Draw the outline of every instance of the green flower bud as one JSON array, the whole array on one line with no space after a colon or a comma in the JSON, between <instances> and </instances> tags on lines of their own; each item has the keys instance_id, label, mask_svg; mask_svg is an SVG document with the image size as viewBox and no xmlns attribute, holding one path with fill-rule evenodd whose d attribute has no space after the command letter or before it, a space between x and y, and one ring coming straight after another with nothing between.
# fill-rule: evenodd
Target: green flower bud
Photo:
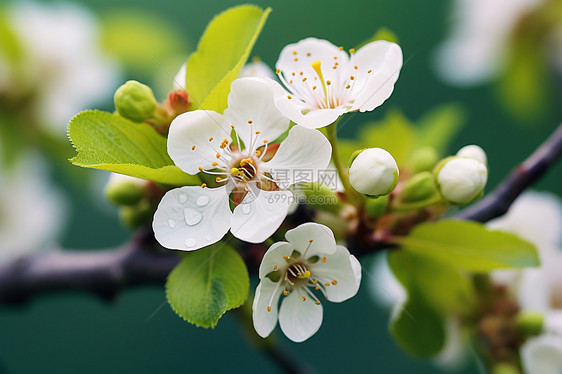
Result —
<instances>
[{"instance_id":1,"label":"green flower bud","mask_svg":"<svg viewBox=\"0 0 562 374\"><path fill-rule=\"evenodd\" d=\"M132 80L128 81L117 89L114 95L114 101L116 109L121 116L136 122L142 122L151 117L157 108L157 102L151 89L151 88L139 82Z\"/></svg>"},{"instance_id":2,"label":"green flower bud","mask_svg":"<svg viewBox=\"0 0 562 374\"><path fill-rule=\"evenodd\" d=\"M400 194L401 199L404 203L408 203L422 201L426 200L434 196L437 192L435 185L434 180L432 173L428 171L426 171L416 174L405 183L403 188Z\"/></svg>"},{"instance_id":3,"label":"green flower bud","mask_svg":"<svg viewBox=\"0 0 562 374\"><path fill-rule=\"evenodd\" d=\"M424 171L430 171L434 168L438 161L439 157L437 151L432 147L423 147L415 151L410 159L411 167L414 174Z\"/></svg>"},{"instance_id":4,"label":"green flower bud","mask_svg":"<svg viewBox=\"0 0 562 374\"><path fill-rule=\"evenodd\" d=\"M143 198L139 204L131 206L124 206L120 208L119 215L121 220L128 228L134 229L142 226L151 222L155 209L151 205L149 201Z\"/></svg>"},{"instance_id":5,"label":"green flower bud","mask_svg":"<svg viewBox=\"0 0 562 374\"><path fill-rule=\"evenodd\" d=\"M542 314L531 312L522 312L517 315L516 325L519 330L526 335L539 335L542 333L544 321L544 318Z\"/></svg>"},{"instance_id":6,"label":"green flower bud","mask_svg":"<svg viewBox=\"0 0 562 374\"><path fill-rule=\"evenodd\" d=\"M133 205L138 204L145 195L146 187L146 182L145 180L114 173L115 174L111 174L110 178L105 188L105 194L108 200L117 206L126 205Z\"/></svg>"},{"instance_id":7,"label":"green flower bud","mask_svg":"<svg viewBox=\"0 0 562 374\"><path fill-rule=\"evenodd\" d=\"M390 194L398 182L399 171L396 162L390 153L383 149L379 148L368 148L359 153L353 160L349 170L349 180L351 185L357 192L374 197Z\"/></svg>"},{"instance_id":8,"label":"green flower bud","mask_svg":"<svg viewBox=\"0 0 562 374\"><path fill-rule=\"evenodd\" d=\"M341 208L342 207L336 194L336 193L326 186L315 183L308 183L304 185L303 184L302 189L305 194L307 204L311 206L316 209L327 211L327 212L338 213Z\"/></svg>"},{"instance_id":9,"label":"green flower bud","mask_svg":"<svg viewBox=\"0 0 562 374\"><path fill-rule=\"evenodd\" d=\"M472 158L453 156L442 160L434 170L434 176L437 187L443 198L455 204L468 204L481 196L487 181L488 173L487 167L482 163Z\"/></svg>"},{"instance_id":10,"label":"green flower bud","mask_svg":"<svg viewBox=\"0 0 562 374\"><path fill-rule=\"evenodd\" d=\"M492 374L520 374L520 372L516 367L511 364L505 363L499 363L494 366L492 370Z\"/></svg>"}]
</instances>

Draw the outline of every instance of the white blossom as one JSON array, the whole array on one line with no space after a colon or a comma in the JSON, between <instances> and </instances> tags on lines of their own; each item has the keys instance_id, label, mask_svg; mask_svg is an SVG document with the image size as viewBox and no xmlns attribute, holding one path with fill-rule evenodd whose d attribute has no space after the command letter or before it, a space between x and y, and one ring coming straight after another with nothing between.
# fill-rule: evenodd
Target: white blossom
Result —
<instances>
[{"instance_id":1,"label":"white blossom","mask_svg":"<svg viewBox=\"0 0 562 374\"><path fill-rule=\"evenodd\" d=\"M259 269L260 283L257 287L253 304L253 320L255 329L260 336L267 337L274 329L278 320L282 330L287 337L296 342L301 342L309 338L318 331L322 322L323 310L319 295L324 296L328 301L341 302L353 297L357 293L361 279L361 264L345 247L337 245L332 232L328 227L314 223L306 223L286 232L287 242L279 242L272 245L265 254ZM277 308L281 297L281 306Z\"/></svg>"}]
</instances>

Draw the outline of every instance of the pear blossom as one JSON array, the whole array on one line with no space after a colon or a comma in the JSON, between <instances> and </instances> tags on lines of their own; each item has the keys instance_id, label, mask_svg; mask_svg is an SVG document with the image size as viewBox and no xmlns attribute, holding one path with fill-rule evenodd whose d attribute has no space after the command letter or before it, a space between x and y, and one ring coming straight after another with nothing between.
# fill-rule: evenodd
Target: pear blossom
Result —
<instances>
[{"instance_id":1,"label":"pear blossom","mask_svg":"<svg viewBox=\"0 0 562 374\"><path fill-rule=\"evenodd\" d=\"M361 279L361 264L345 247L337 245L332 231L326 226L315 223L306 223L288 231L285 236L288 242L278 242L272 245L264 255L259 271L260 282L256 290L253 305L253 321L255 329L260 336L267 337L274 329L278 320L283 333L294 342L301 342L309 338L318 331L322 322L323 308L317 294L323 295L328 301L341 302L353 297L357 293ZM279 309L278 304L281 297L283 298Z\"/></svg>"},{"instance_id":2,"label":"pear blossom","mask_svg":"<svg viewBox=\"0 0 562 374\"><path fill-rule=\"evenodd\" d=\"M369 43L356 51L351 49L350 54L327 41L314 38L308 38L284 47L276 64L277 74L284 87L276 83L276 105L279 110L297 124L309 128L316 128L326 126L334 122L338 117L347 112L358 111L371 111L382 104L391 94L403 63L402 50L397 44L381 40Z\"/></svg>"},{"instance_id":3,"label":"pear blossom","mask_svg":"<svg viewBox=\"0 0 562 374\"><path fill-rule=\"evenodd\" d=\"M51 241L55 240L62 230L66 214L64 201L61 193L49 183L45 174L45 165L42 159L30 153L22 156L13 164L0 166L0 226L0 264L14 260L20 257L45 248Z\"/></svg>"},{"instance_id":4,"label":"pear blossom","mask_svg":"<svg viewBox=\"0 0 562 374\"><path fill-rule=\"evenodd\" d=\"M466 85L482 83L496 75L504 63L508 50L509 38L520 20L527 14L537 8L544 0L455 0L453 4L452 17L454 21L450 36L440 47L437 53L436 59L438 71L447 81L461 85Z\"/></svg>"},{"instance_id":5,"label":"pear blossom","mask_svg":"<svg viewBox=\"0 0 562 374\"><path fill-rule=\"evenodd\" d=\"M195 250L216 242L222 238L229 229L235 237L245 241L255 243L264 241L278 228L287 214L293 193L284 190L293 184L309 180L311 174L301 174L297 170L320 170L326 168L330 160L331 146L327 139L318 131L295 126L290 130L286 139L280 145L271 143L288 129L290 121L275 108L270 84L266 79L252 78L242 78L234 81L228 99L228 106L223 115L212 111L200 110L183 113L171 122L168 140L168 153L176 165L185 172L192 175L203 173L215 177L219 187L213 188L205 186L185 186L168 191L161 201L154 216L153 227L156 239L166 248L184 250ZM231 194L235 208L231 212L230 203Z\"/></svg>"},{"instance_id":6,"label":"pear blossom","mask_svg":"<svg viewBox=\"0 0 562 374\"><path fill-rule=\"evenodd\" d=\"M33 97L33 107L51 132L64 136L67 123L74 114L105 98L115 90L120 72L117 64L101 50L99 38L100 34L98 22L94 15L84 7L71 3L46 4L30 1L14 3L5 9L7 24L12 31L22 51L22 58L16 63L0 53L0 65L5 65L0 80L0 93L6 92L10 95Z\"/></svg>"}]
</instances>

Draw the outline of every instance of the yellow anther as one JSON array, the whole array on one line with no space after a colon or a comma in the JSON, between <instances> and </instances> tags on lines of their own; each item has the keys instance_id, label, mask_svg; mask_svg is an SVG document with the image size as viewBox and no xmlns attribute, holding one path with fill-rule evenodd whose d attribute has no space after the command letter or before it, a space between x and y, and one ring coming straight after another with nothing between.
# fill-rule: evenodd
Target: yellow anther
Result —
<instances>
[{"instance_id":1,"label":"yellow anther","mask_svg":"<svg viewBox=\"0 0 562 374\"><path fill-rule=\"evenodd\" d=\"M350 76L350 80L354 80L356 78L354 76Z\"/></svg>"},{"instance_id":2,"label":"yellow anther","mask_svg":"<svg viewBox=\"0 0 562 374\"><path fill-rule=\"evenodd\" d=\"M283 259L288 260L291 258L288 256L283 256Z\"/></svg>"},{"instance_id":3,"label":"yellow anther","mask_svg":"<svg viewBox=\"0 0 562 374\"><path fill-rule=\"evenodd\" d=\"M292 76L295 76L295 72L292 72Z\"/></svg>"},{"instance_id":4,"label":"yellow anther","mask_svg":"<svg viewBox=\"0 0 562 374\"><path fill-rule=\"evenodd\" d=\"M338 57L336 56L334 56L334 60L337 60Z\"/></svg>"},{"instance_id":5,"label":"yellow anther","mask_svg":"<svg viewBox=\"0 0 562 374\"><path fill-rule=\"evenodd\" d=\"M342 46L340 46L339 49L341 51L345 48Z\"/></svg>"},{"instance_id":6,"label":"yellow anther","mask_svg":"<svg viewBox=\"0 0 562 374\"><path fill-rule=\"evenodd\" d=\"M331 85L331 81L329 80L327 80L326 83L327 85Z\"/></svg>"},{"instance_id":7,"label":"yellow anther","mask_svg":"<svg viewBox=\"0 0 562 374\"><path fill-rule=\"evenodd\" d=\"M213 137L209 137L209 141L212 141L214 138Z\"/></svg>"},{"instance_id":8,"label":"yellow anther","mask_svg":"<svg viewBox=\"0 0 562 374\"><path fill-rule=\"evenodd\" d=\"M263 140L263 143L266 144L268 143L268 140Z\"/></svg>"},{"instance_id":9,"label":"yellow anther","mask_svg":"<svg viewBox=\"0 0 562 374\"><path fill-rule=\"evenodd\" d=\"M256 131L255 134L258 135L262 132L259 131Z\"/></svg>"},{"instance_id":10,"label":"yellow anther","mask_svg":"<svg viewBox=\"0 0 562 374\"><path fill-rule=\"evenodd\" d=\"M322 263L323 261L324 263L328 260L327 259L326 257L322 257L321 261L322 259Z\"/></svg>"},{"instance_id":11,"label":"yellow anther","mask_svg":"<svg viewBox=\"0 0 562 374\"><path fill-rule=\"evenodd\" d=\"M290 79L289 84L292 84L293 82L293 80L291 80Z\"/></svg>"},{"instance_id":12,"label":"yellow anther","mask_svg":"<svg viewBox=\"0 0 562 374\"><path fill-rule=\"evenodd\" d=\"M195 150L196 146L194 144L191 149L193 150L191 151Z\"/></svg>"},{"instance_id":13,"label":"yellow anther","mask_svg":"<svg viewBox=\"0 0 562 374\"><path fill-rule=\"evenodd\" d=\"M293 55L297 55L297 51L295 50L291 53L293 53Z\"/></svg>"},{"instance_id":14,"label":"yellow anther","mask_svg":"<svg viewBox=\"0 0 562 374\"><path fill-rule=\"evenodd\" d=\"M212 166L216 166L219 164L217 162L213 162L212 165Z\"/></svg>"},{"instance_id":15,"label":"yellow anther","mask_svg":"<svg viewBox=\"0 0 562 374\"><path fill-rule=\"evenodd\" d=\"M247 124L251 124L254 122L251 120L246 121L249 123Z\"/></svg>"},{"instance_id":16,"label":"yellow anther","mask_svg":"<svg viewBox=\"0 0 562 374\"><path fill-rule=\"evenodd\" d=\"M292 99L292 96L288 95L288 97L287 95L288 99Z\"/></svg>"},{"instance_id":17,"label":"yellow anther","mask_svg":"<svg viewBox=\"0 0 562 374\"><path fill-rule=\"evenodd\" d=\"M305 82L307 79L305 76L302 80L302 82Z\"/></svg>"},{"instance_id":18,"label":"yellow anther","mask_svg":"<svg viewBox=\"0 0 562 374\"><path fill-rule=\"evenodd\" d=\"M338 281L337 283L337 280L333 280L331 283L334 285L337 285Z\"/></svg>"},{"instance_id":19,"label":"yellow anther","mask_svg":"<svg viewBox=\"0 0 562 374\"><path fill-rule=\"evenodd\" d=\"M203 171L203 168L202 167L198 167L199 171Z\"/></svg>"},{"instance_id":20,"label":"yellow anther","mask_svg":"<svg viewBox=\"0 0 562 374\"><path fill-rule=\"evenodd\" d=\"M367 73L371 73L373 71L371 69L367 71Z\"/></svg>"},{"instance_id":21,"label":"yellow anther","mask_svg":"<svg viewBox=\"0 0 562 374\"><path fill-rule=\"evenodd\" d=\"M204 183L200 186L203 188L207 187L206 183Z\"/></svg>"},{"instance_id":22,"label":"yellow anther","mask_svg":"<svg viewBox=\"0 0 562 374\"><path fill-rule=\"evenodd\" d=\"M231 128L234 129L235 129L235 126L231 124Z\"/></svg>"},{"instance_id":23,"label":"yellow anther","mask_svg":"<svg viewBox=\"0 0 562 374\"><path fill-rule=\"evenodd\" d=\"M349 83L348 85L345 86L346 89L349 89L350 87Z\"/></svg>"},{"instance_id":24,"label":"yellow anther","mask_svg":"<svg viewBox=\"0 0 562 374\"><path fill-rule=\"evenodd\" d=\"M307 270L303 273L301 273L296 276L301 279L309 278L311 275L311 274L309 270Z\"/></svg>"},{"instance_id":25,"label":"yellow anther","mask_svg":"<svg viewBox=\"0 0 562 374\"><path fill-rule=\"evenodd\" d=\"M294 58L295 63L297 60L298 62L298 58Z\"/></svg>"},{"instance_id":26,"label":"yellow anther","mask_svg":"<svg viewBox=\"0 0 562 374\"><path fill-rule=\"evenodd\" d=\"M256 150L255 152L257 156L260 156L261 155L261 151L260 150Z\"/></svg>"},{"instance_id":27,"label":"yellow anther","mask_svg":"<svg viewBox=\"0 0 562 374\"><path fill-rule=\"evenodd\" d=\"M317 284L319 282L317 280L313 280L312 282L313 284Z\"/></svg>"},{"instance_id":28,"label":"yellow anther","mask_svg":"<svg viewBox=\"0 0 562 374\"><path fill-rule=\"evenodd\" d=\"M237 168L231 168L230 172L232 176L236 177L237 176L241 174L240 170Z\"/></svg>"},{"instance_id":29,"label":"yellow anther","mask_svg":"<svg viewBox=\"0 0 562 374\"><path fill-rule=\"evenodd\" d=\"M309 57L312 55L309 53L306 54L308 58Z\"/></svg>"},{"instance_id":30,"label":"yellow anther","mask_svg":"<svg viewBox=\"0 0 562 374\"><path fill-rule=\"evenodd\" d=\"M321 304L320 301L316 301L315 303L316 305L320 305Z\"/></svg>"},{"instance_id":31,"label":"yellow anther","mask_svg":"<svg viewBox=\"0 0 562 374\"><path fill-rule=\"evenodd\" d=\"M337 70L337 66L335 65L331 68L335 70L336 68Z\"/></svg>"},{"instance_id":32,"label":"yellow anther","mask_svg":"<svg viewBox=\"0 0 562 374\"><path fill-rule=\"evenodd\" d=\"M279 74L281 72L280 69L276 69L276 74Z\"/></svg>"},{"instance_id":33,"label":"yellow anther","mask_svg":"<svg viewBox=\"0 0 562 374\"><path fill-rule=\"evenodd\" d=\"M310 238L309 243L311 243L315 240L311 239Z\"/></svg>"},{"instance_id":34,"label":"yellow anther","mask_svg":"<svg viewBox=\"0 0 562 374\"><path fill-rule=\"evenodd\" d=\"M267 306L267 311L270 312L271 310L271 306Z\"/></svg>"},{"instance_id":35,"label":"yellow anther","mask_svg":"<svg viewBox=\"0 0 562 374\"><path fill-rule=\"evenodd\" d=\"M217 178L215 179L217 183L220 183L224 181L224 180L219 177L215 177Z\"/></svg>"},{"instance_id":36,"label":"yellow anther","mask_svg":"<svg viewBox=\"0 0 562 374\"><path fill-rule=\"evenodd\" d=\"M278 268L278 266L276 265L274 265L274 270L275 272Z\"/></svg>"},{"instance_id":37,"label":"yellow anther","mask_svg":"<svg viewBox=\"0 0 562 374\"><path fill-rule=\"evenodd\" d=\"M301 296L303 301L306 301L306 296L302 295L304 296Z\"/></svg>"},{"instance_id":38,"label":"yellow anther","mask_svg":"<svg viewBox=\"0 0 562 374\"><path fill-rule=\"evenodd\" d=\"M326 281L325 286L330 286L330 284L331 283L327 282Z\"/></svg>"},{"instance_id":39,"label":"yellow anther","mask_svg":"<svg viewBox=\"0 0 562 374\"><path fill-rule=\"evenodd\" d=\"M298 73L300 74L298 75L301 75L302 77L303 73L302 71Z\"/></svg>"},{"instance_id":40,"label":"yellow anther","mask_svg":"<svg viewBox=\"0 0 562 374\"><path fill-rule=\"evenodd\" d=\"M216 158L220 158L221 157L220 153L216 153Z\"/></svg>"},{"instance_id":41,"label":"yellow anther","mask_svg":"<svg viewBox=\"0 0 562 374\"><path fill-rule=\"evenodd\" d=\"M358 67L357 64L356 66L355 64L354 69L356 69L357 71Z\"/></svg>"},{"instance_id":42,"label":"yellow anther","mask_svg":"<svg viewBox=\"0 0 562 374\"><path fill-rule=\"evenodd\" d=\"M355 49L353 48L352 48L348 51L351 53L355 53Z\"/></svg>"},{"instance_id":43,"label":"yellow anther","mask_svg":"<svg viewBox=\"0 0 562 374\"><path fill-rule=\"evenodd\" d=\"M320 288L321 287L317 286L316 285L315 290L319 290Z\"/></svg>"},{"instance_id":44,"label":"yellow anther","mask_svg":"<svg viewBox=\"0 0 562 374\"><path fill-rule=\"evenodd\" d=\"M314 91L317 87L318 86L313 86L312 88Z\"/></svg>"},{"instance_id":45,"label":"yellow anther","mask_svg":"<svg viewBox=\"0 0 562 374\"><path fill-rule=\"evenodd\" d=\"M284 296L288 296L289 294L290 293L286 290L284 290Z\"/></svg>"}]
</instances>

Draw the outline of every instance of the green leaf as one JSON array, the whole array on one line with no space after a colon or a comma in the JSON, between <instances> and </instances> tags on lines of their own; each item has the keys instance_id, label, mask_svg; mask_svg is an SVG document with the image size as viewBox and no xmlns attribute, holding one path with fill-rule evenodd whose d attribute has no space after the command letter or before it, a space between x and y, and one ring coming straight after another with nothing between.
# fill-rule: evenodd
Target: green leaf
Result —
<instances>
[{"instance_id":1,"label":"green leaf","mask_svg":"<svg viewBox=\"0 0 562 374\"><path fill-rule=\"evenodd\" d=\"M437 107L426 113L418 122L419 126L416 144L419 147L433 147L439 154L443 155L452 139L457 135L463 124L465 115L461 106L457 104L448 104Z\"/></svg>"},{"instance_id":2,"label":"green leaf","mask_svg":"<svg viewBox=\"0 0 562 374\"><path fill-rule=\"evenodd\" d=\"M483 225L472 221L444 220L434 223L424 223L419 225L407 236L397 240L405 251L435 260L453 268L479 272L484 272L501 268L511 268L534 267L539 266L539 259L534 245L510 233L489 230Z\"/></svg>"},{"instance_id":3,"label":"green leaf","mask_svg":"<svg viewBox=\"0 0 562 374\"><path fill-rule=\"evenodd\" d=\"M399 345L410 354L416 357L423 358L428 358L434 356L440 352L444 345L446 337L444 317L428 306L422 298L415 294L410 296L408 300L401 311L395 315L391 321L390 328L391 334Z\"/></svg>"},{"instance_id":4,"label":"green leaf","mask_svg":"<svg viewBox=\"0 0 562 374\"><path fill-rule=\"evenodd\" d=\"M399 41L397 35L391 30L387 28L383 27L380 27L374 34L374 35L360 43L360 44L356 46L356 50L362 47L371 42L378 40L384 40L389 41L394 43L398 43Z\"/></svg>"},{"instance_id":5,"label":"green leaf","mask_svg":"<svg viewBox=\"0 0 562 374\"><path fill-rule=\"evenodd\" d=\"M166 140L147 124L143 123L136 123L123 118L118 115L100 111L87 111L80 113L71 120L68 129L68 134L78 154L70 160L74 165L111 171L170 185L196 185L201 183L197 177L185 173L175 166L167 153Z\"/></svg>"},{"instance_id":6,"label":"green leaf","mask_svg":"<svg viewBox=\"0 0 562 374\"><path fill-rule=\"evenodd\" d=\"M472 286L467 277L463 276L455 269L429 258L413 253L399 250L389 252L388 257L388 263L394 274L407 291L408 289L408 294L419 294L429 306L445 315L461 312L464 310L472 303L474 295Z\"/></svg>"},{"instance_id":7,"label":"green leaf","mask_svg":"<svg viewBox=\"0 0 562 374\"><path fill-rule=\"evenodd\" d=\"M238 77L240 70L246 62L252 49L271 10L270 8L263 10L258 7L250 5L242 5L230 9L216 16L209 24L198 44L197 51L190 56L187 63L186 80L186 87L195 109L207 109L222 113L227 106L227 98L232 81Z\"/></svg>"},{"instance_id":8,"label":"green leaf","mask_svg":"<svg viewBox=\"0 0 562 374\"><path fill-rule=\"evenodd\" d=\"M385 118L381 121L368 124L361 131L359 138L365 148L380 147L391 153L399 166L404 165L412 149L416 135L415 128L407 118L398 110L392 110L387 112Z\"/></svg>"},{"instance_id":9,"label":"green leaf","mask_svg":"<svg viewBox=\"0 0 562 374\"><path fill-rule=\"evenodd\" d=\"M168 301L175 312L188 322L204 328L214 328L220 318L226 311L241 306L246 300L249 290L249 278L246 266L241 258L235 250L223 243L219 243L196 251L186 253L178 266L170 273L166 285L166 293Z\"/></svg>"}]
</instances>

